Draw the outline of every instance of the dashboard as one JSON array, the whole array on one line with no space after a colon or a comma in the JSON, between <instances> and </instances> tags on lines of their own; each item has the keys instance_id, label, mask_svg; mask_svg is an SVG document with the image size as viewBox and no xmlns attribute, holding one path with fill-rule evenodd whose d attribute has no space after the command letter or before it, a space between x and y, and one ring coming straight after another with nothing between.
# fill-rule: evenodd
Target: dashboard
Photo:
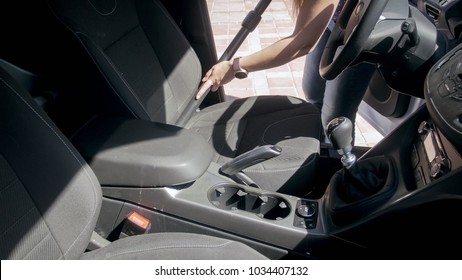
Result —
<instances>
[{"instance_id":1,"label":"dashboard","mask_svg":"<svg viewBox=\"0 0 462 280\"><path fill-rule=\"evenodd\" d=\"M423 187L451 172L461 167L462 159L460 155L462 151L462 44L459 44L436 63L430 70L425 81L425 94L426 105L430 118L422 121L418 127L415 139L413 143L410 155L410 160L414 175L415 186L418 188Z\"/></svg>"},{"instance_id":2,"label":"dashboard","mask_svg":"<svg viewBox=\"0 0 462 280\"><path fill-rule=\"evenodd\" d=\"M414 5L423 13L434 23L438 30L442 32L447 36L449 40L453 40L459 38L461 34L462 30L462 1L458 0L416 0L408 2Z\"/></svg>"},{"instance_id":3,"label":"dashboard","mask_svg":"<svg viewBox=\"0 0 462 280\"><path fill-rule=\"evenodd\" d=\"M431 68L427 76L425 87L425 97L427 106L430 114L437 125L443 133L457 148L460 152L462 149L462 44L459 45L453 49Z\"/></svg>"}]
</instances>

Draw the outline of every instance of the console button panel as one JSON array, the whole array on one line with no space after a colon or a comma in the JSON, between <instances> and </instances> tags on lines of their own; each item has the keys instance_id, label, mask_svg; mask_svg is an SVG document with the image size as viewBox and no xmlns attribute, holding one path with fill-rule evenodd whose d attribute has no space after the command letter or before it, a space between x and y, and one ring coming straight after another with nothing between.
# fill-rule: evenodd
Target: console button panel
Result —
<instances>
[{"instance_id":1,"label":"console button panel","mask_svg":"<svg viewBox=\"0 0 462 280\"><path fill-rule=\"evenodd\" d=\"M451 169L451 163L442 144L438 130L431 121L423 121L420 125L417 131L418 135L411 150L410 157L411 164L414 171L415 182L417 187L422 187L428 184L432 181L441 177L448 173Z\"/></svg>"},{"instance_id":2,"label":"console button panel","mask_svg":"<svg viewBox=\"0 0 462 280\"><path fill-rule=\"evenodd\" d=\"M315 201L301 199L297 201L296 210L296 214L294 220L294 226L308 229L312 229L316 228L318 216L318 203Z\"/></svg>"}]
</instances>

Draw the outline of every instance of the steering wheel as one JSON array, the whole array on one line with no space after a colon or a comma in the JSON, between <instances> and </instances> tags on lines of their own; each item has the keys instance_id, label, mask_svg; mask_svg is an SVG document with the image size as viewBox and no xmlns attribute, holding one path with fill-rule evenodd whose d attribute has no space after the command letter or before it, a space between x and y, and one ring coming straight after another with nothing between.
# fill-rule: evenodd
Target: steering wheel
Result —
<instances>
[{"instance_id":1,"label":"steering wheel","mask_svg":"<svg viewBox=\"0 0 462 280\"><path fill-rule=\"evenodd\" d=\"M367 41L386 6L389 0L347 0L339 16L331 33L322 55L320 63L320 74L325 80L333 80L354 61L359 55L363 49ZM341 45L343 48L338 50Z\"/></svg>"}]
</instances>

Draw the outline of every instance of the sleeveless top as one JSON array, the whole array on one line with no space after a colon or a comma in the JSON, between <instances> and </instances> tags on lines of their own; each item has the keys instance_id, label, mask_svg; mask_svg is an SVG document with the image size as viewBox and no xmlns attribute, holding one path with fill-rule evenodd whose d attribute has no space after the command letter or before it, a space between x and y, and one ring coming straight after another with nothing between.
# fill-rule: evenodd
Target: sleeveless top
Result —
<instances>
[{"instance_id":1,"label":"sleeveless top","mask_svg":"<svg viewBox=\"0 0 462 280\"><path fill-rule=\"evenodd\" d=\"M335 23L337 19L346 1L347 0L340 0L336 10L333 16L333 20Z\"/></svg>"}]
</instances>

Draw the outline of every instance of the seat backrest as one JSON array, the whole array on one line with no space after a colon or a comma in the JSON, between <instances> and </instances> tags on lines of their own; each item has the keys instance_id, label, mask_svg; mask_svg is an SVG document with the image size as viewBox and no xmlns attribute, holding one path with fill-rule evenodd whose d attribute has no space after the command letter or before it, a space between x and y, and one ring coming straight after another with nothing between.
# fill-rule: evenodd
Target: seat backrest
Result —
<instances>
[{"instance_id":1,"label":"seat backrest","mask_svg":"<svg viewBox=\"0 0 462 280\"><path fill-rule=\"evenodd\" d=\"M201 76L201 66L196 54L176 24L162 5L158 0L49 0L49 5L57 17L76 35L122 102L129 108L134 116L141 119L171 124L175 124L189 103L193 101Z\"/></svg>"},{"instance_id":2,"label":"seat backrest","mask_svg":"<svg viewBox=\"0 0 462 280\"><path fill-rule=\"evenodd\" d=\"M87 246L98 217L101 205L101 191L100 186L94 174L78 153L30 96L5 70L0 67L0 246L0 259L79 259Z\"/></svg>"}]
</instances>

